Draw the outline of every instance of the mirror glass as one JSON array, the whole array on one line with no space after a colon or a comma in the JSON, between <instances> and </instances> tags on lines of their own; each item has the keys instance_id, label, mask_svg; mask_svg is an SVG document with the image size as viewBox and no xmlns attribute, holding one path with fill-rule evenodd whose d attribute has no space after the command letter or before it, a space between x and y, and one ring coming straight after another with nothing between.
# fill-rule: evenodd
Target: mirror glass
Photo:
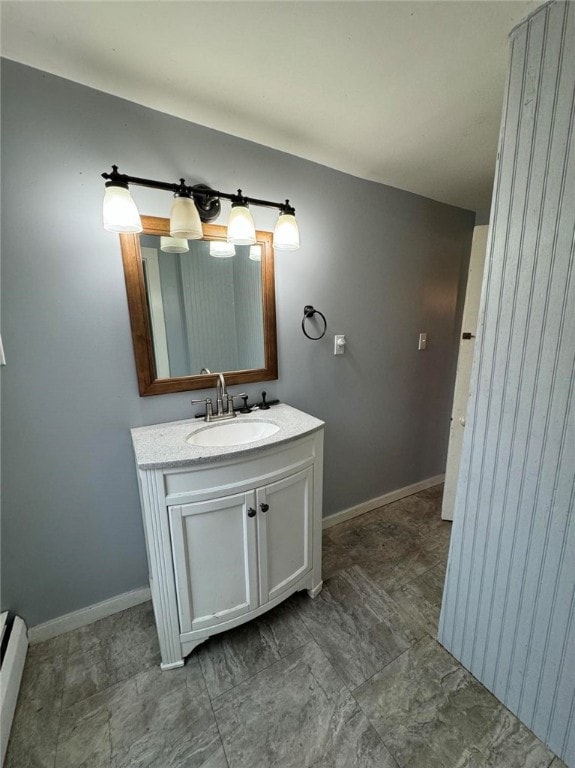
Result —
<instances>
[{"instance_id":1,"label":"mirror glass","mask_svg":"<svg viewBox=\"0 0 575 768\"><path fill-rule=\"evenodd\" d=\"M235 246L219 240L185 241L189 250L183 253L162 252L161 241L170 245L171 240L154 235L144 235L139 238L151 322L156 372L159 379L201 374L203 367L213 371L229 371L264 368L264 350L261 263L261 246Z\"/></svg>"},{"instance_id":2,"label":"mirror glass","mask_svg":"<svg viewBox=\"0 0 575 768\"><path fill-rule=\"evenodd\" d=\"M229 384L278 378L275 332L275 302L271 232L258 232L256 245L250 246L231 245L225 241L226 227L204 224L204 240L175 240L169 237L169 220L142 216L144 231L139 235L120 235L121 240L140 393L144 395L208 387L216 380L211 374L223 371Z\"/></svg>"}]
</instances>

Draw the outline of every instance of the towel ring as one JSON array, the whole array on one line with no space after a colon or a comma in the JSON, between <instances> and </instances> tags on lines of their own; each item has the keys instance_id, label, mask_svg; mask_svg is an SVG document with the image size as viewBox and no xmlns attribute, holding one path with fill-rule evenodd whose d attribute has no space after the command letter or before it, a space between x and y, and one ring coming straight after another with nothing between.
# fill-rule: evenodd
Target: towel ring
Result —
<instances>
[{"instance_id":1,"label":"towel ring","mask_svg":"<svg viewBox=\"0 0 575 768\"><path fill-rule=\"evenodd\" d=\"M327 322L325 317L323 313L316 309L311 305L306 305L304 308L304 315L302 321L302 330L304 334L308 339L313 340L317 340L321 339L325 335L327 328ZM322 333L318 336L310 336L307 332L305 328L305 323L306 319L310 319L314 317L317 313L322 319L324 324L324 328Z\"/></svg>"}]
</instances>

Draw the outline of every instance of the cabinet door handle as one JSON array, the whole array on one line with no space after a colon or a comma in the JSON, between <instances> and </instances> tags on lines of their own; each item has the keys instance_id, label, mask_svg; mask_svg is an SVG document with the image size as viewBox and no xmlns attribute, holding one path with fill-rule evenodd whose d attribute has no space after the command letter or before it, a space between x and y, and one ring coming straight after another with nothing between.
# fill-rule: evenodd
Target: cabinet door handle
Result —
<instances>
[{"instance_id":1,"label":"cabinet door handle","mask_svg":"<svg viewBox=\"0 0 575 768\"><path fill-rule=\"evenodd\" d=\"M248 510L247 515L248 513L248 517L253 517L256 515L256 511L255 509L250 507Z\"/></svg>"},{"instance_id":2,"label":"cabinet door handle","mask_svg":"<svg viewBox=\"0 0 575 768\"><path fill-rule=\"evenodd\" d=\"M260 506L261 511L264 513L268 511L269 509L269 505L264 503L261 503Z\"/></svg>"}]
</instances>

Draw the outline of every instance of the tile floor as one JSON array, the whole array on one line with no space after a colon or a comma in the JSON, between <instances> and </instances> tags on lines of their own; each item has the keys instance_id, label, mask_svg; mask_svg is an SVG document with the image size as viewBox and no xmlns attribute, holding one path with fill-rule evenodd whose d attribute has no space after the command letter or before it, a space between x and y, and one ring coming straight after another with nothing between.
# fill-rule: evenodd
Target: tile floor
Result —
<instances>
[{"instance_id":1,"label":"tile floor","mask_svg":"<svg viewBox=\"0 0 575 768\"><path fill-rule=\"evenodd\" d=\"M314 601L302 592L251 623L209 640L190 656L184 668L162 673L150 603L30 648L5 768L348 768L566 768L563 764L435 641L450 529L440 518L441 487L435 487L325 531L324 536L324 590Z\"/></svg>"}]
</instances>

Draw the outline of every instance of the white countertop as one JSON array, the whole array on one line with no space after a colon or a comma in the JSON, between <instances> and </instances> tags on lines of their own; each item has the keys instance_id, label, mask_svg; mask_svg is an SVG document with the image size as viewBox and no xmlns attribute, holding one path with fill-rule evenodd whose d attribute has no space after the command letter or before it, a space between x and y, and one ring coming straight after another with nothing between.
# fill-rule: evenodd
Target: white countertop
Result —
<instances>
[{"instance_id":1,"label":"white countertop","mask_svg":"<svg viewBox=\"0 0 575 768\"><path fill-rule=\"evenodd\" d=\"M190 435L209 426L204 420L193 418L186 420L133 428L131 432L137 466L141 469L153 469L184 466L224 460L234 457L255 453L272 446L281 444L320 430L325 423L316 418L285 404L277 404L264 411L256 410L249 414L238 414L236 420L261 421L273 423L279 427L279 431L271 436L257 441L234 446L218 447L202 447L189 444L186 440ZM209 424L228 423L234 420L220 422L214 421Z\"/></svg>"}]
</instances>

